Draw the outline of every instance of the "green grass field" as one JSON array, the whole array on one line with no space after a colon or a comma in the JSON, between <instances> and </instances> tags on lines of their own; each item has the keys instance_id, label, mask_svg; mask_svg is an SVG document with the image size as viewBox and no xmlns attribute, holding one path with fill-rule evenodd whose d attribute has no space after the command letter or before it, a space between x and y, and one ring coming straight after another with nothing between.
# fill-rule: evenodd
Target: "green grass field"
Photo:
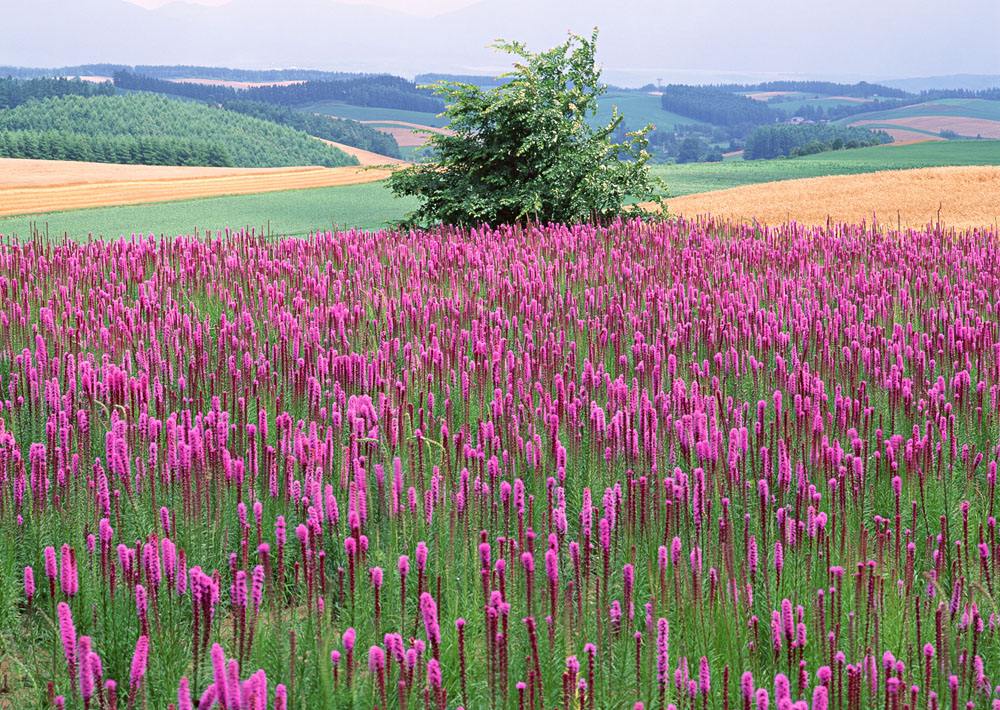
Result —
<instances>
[{"instance_id":1,"label":"green grass field","mask_svg":"<svg viewBox=\"0 0 1000 710\"><path fill-rule=\"evenodd\" d=\"M635 130L651 123L659 130L672 131L676 125L707 125L700 121L663 110L660 97L639 91L622 91L610 90L600 98L599 107L593 122L597 124L606 124L611 118L613 107L617 106L619 112L623 115L626 127L630 130Z\"/></svg>"},{"instance_id":2,"label":"green grass field","mask_svg":"<svg viewBox=\"0 0 1000 710\"><path fill-rule=\"evenodd\" d=\"M334 101L326 101L300 107L302 111L317 113L360 121L402 121L437 127L447 126L447 120L434 114L422 112L388 108L356 106Z\"/></svg>"},{"instance_id":3,"label":"green grass field","mask_svg":"<svg viewBox=\"0 0 1000 710\"><path fill-rule=\"evenodd\" d=\"M656 165L652 167L654 173L666 181L669 195L677 196L764 182L831 175L865 173L874 171L955 165L1000 165L1000 141L949 141L921 143L902 146L886 145L824 153L796 158L673 165Z\"/></svg>"},{"instance_id":4,"label":"green grass field","mask_svg":"<svg viewBox=\"0 0 1000 710\"><path fill-rule=\"evenodd\" d=\"M374 230L401 218L416 206L415 200L394 198L384 183L370 183L356 186L321 188L126 206L97 208L33 215L0 218L0 235L29 236L32 221L44 233L47 222L50 236L67 234L78 239L93 236L116 237L137 232L173 235L193 233L196 228L200 231L248 226L267 231L269 223L272 234L304 234L317 228L352 226Z\"/></svg>"}]
</instances>

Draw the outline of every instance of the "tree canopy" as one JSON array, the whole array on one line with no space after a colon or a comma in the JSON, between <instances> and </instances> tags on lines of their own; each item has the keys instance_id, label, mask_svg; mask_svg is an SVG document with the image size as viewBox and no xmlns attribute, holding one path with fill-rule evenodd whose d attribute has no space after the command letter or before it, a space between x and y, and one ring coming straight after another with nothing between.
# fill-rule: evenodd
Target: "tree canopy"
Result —
<instances>
[{"instance_id":1,"label":"tree canopy","mask_svg":"<svg viewBox=\"0 0 1000 710\"><path fill-rule=\"evenodd\" d=\"M416 196L423 201L410 220L418 225L442 222L454 224L507 223L529 220L568 222L608 218L625 212L628 201L657 199L660 185L648 172L647 134L651 126L626 134L620 143L613 138L623 118L616 112L606 125L593 125L599 97L605 91L595 59L597 31L589 38L572 35L562 44L541 53L532 53L520 42L497 41L494 47L515 57L514 69L503 76L504 84L489 88L461 82L440 82L435 91L444 98L451 134L430 136L435 162L413 166L393 174L390 185L395 194Z\"/></svg>"}]
</instances>

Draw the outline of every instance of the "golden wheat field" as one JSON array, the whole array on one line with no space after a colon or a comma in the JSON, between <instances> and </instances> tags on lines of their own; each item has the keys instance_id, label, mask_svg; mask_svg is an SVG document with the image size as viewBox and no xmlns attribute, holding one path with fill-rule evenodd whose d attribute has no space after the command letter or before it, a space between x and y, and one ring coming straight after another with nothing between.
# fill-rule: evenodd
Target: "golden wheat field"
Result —
<instances>
[{"instance_id":1,"label":"golden wheat field","mask_svg":"<svg viewBox=\"0 0 1000 710\"><path fill-rule=\"evenodd\" d=\"M257 169L121 165L9 159L1 159L0 165L0 216L40 213L94 207L168 201L227 195L251 194L295 189L352 185L382 180L391 173L391 168L362 166L333 168L313 167L269 168Z\"/></svg>"},{"instance_id":2,"label":"golden wheat field","mask_svg":"<svg viewBox=\"0 0 1000 710\"><path fill-rule=\"evenodd\" d=\"M840 222L870 221L874 218L881 222L916 227L936 222L939 216L942 223L959 228L994 224L1000 217L1000 166L942 167L801 179L757 184L668 199L667 206L670 213L691 217L708 214L741 220L774 223L792 220L802 223L823 224L830 220Z\"/></svg>"}]
</instances>

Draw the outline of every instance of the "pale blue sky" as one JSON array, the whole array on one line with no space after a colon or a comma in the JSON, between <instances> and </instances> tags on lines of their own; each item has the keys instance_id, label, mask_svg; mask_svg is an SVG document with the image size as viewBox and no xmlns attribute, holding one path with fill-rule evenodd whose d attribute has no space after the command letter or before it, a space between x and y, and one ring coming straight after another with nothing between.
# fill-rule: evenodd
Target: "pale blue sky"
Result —
<instances>
[{"instance_id":1,"label":"pale blue sky","mask_svg":"<svg viewBox=\"0 0 1000 710\"><path fill-rule=\"evenodd\" d=\"M253 68L302 67L348 71L386 71L409 76L422 72L491 73L509 68L509 60L486 48L496 38L518 39L537 49L563 41L568 29L583 34L600 27L599 56L609 81L634 86L655 81L699 83L795 78L875 81L898 78L966 74L1000 75L1000 0L759 0L182 0L1 0L4 43L0 43L0 65L55 66L99 62L131 64L204 64Z\"/></svg>"},{"instance_id":2,"label":"pale blue sky","mask_svg":"<svg viewBox=\"0 0 1000 710\"><path fill-rule=\"evenodd\" d=\"M346 4L368 5L413 14L430 16L458 9L473 4L477 0L339 0ZM127 0L138 5L149 8L159 7L166 4L172 0ZM212 6L227 4L233 0L183 0L188 3Z\"/></svg>"}]
</instances>

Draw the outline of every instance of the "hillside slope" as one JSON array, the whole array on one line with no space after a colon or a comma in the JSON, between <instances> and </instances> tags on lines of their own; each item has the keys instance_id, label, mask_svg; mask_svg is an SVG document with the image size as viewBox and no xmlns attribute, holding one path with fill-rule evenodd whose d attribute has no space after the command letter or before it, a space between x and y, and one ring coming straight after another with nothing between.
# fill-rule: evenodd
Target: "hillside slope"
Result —
<instances>
[{"instance_id":1,"label":"hillside slope","mask_svg":"<svg viewBox=\"0 0 1000 710\"><path fill-rule=\"evenodd\" d=\"M173 165L206 165L248 167L270 167L314 165L332 167L356 164L355 159L335 148L315 140L305 133L286 126L214 107L147 94L131 94L119 96L66 96L30 102L9 110L0 111L0 155L9 157L50 158L125 163Z\"/></svg>"}]
</instances>

